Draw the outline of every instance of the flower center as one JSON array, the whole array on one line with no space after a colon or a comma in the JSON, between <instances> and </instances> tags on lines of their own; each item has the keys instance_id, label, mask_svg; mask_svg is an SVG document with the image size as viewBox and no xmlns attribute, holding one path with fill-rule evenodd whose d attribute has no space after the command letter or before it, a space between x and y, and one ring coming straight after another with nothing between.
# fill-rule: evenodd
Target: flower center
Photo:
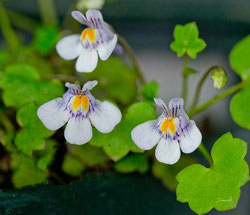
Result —
<instances>
[{"instance_id":1,"label":"flower center","mask_svg":"<svg viewBox=\"0 0 250 215\"><path fill-rule=\"evenodd\" d=\"M75 96L74 100L73 101L73 109L74 111L77 110L81 105L82 107L86 113L87 111L88 113L89 106L89 102L90 104L88 97L86 96Z\"/></svg>"},{"instance_id":2,"label":"flower center","mask_svg":"<svg viewBox=\"0 0 250 215\"><path fill-rule=\"evenodd\" d=\"M89 41L94 42L95 40L95 30L93 29L86 29L82 32L81 37L82 41L84 41L88 36L89 40Z\"/></svg>"},{"instance_id":3,"label":"flower center","mask_svg":"<svg viewBox=\"0 0 250 215\"><path fill-rule=\"evenodd\" d=\"M171 117L167 117L169 118L166 118L163 122L160 127L162 133L166 133L169 129L174 135L176 131L174 120L175 119Z\"/></svg>"}]
</instances>

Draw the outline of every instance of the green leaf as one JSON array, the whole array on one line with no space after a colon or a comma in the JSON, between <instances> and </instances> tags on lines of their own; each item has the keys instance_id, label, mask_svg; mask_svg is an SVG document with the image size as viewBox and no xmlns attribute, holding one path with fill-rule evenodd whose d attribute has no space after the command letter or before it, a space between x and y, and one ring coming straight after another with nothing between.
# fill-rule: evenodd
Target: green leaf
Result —
<instances>
[{"instance_id":1,"label":"green leaf","mask_svg":"<svg viewBox=\"0 0 250 215\"><path fill-rule=\"evenodd\" d=\"M39 106L45 103L58 97L62 97L65 92L64 89L63 84L62 86L61 82L55 81L51 82L45 81L41 81L37 86L37 92L35 100L36 104L40 105Z\"/></svg>"},{"instance_id":2,"label":"green leaf","mask_svg":"<svg viewBox=\"0 0 250 215\"><path fill-rule=\"evenodd\" d=\"M211 168L207 168L199 164L195 164L182 170L177 176L178 185L176 193L178 201L184 202L188 202L190 208L198 214L204 214L209 212L213 207L219 211L225 211L236 207L240 196L240 187L244 185L249 179L249 168L247 163L244 159L247 152L247 145L242 139L233 138L231 134L227 133L217 140L212 149L213 166Z\"/></svg>"},{"instance_id":3,"label":"green leaf","mask_svg":"<svg viewBox=\"0 0 250 215\"><path fill-rule=\"evenodd\" d=\"M19 131L15 139L15 144L18 148L20 150L24 153L28 155L31 155L33 150L40 150L44 148L45 144L45 138L50 136L53 132L44 127L44 126L37 116L37 111L38 107L37 107L32 103L31 103L24 106L20 109L18 110L17 115L17 121L21 127L25 127Z\"/></svg>"},{"instance_id":4,"label":"green leaf","mask_svg":"<svg viewBox=\"0 0 250 215\"><path fill-rule=\"evenodd\" d=\"M11 166L13 171L12 178L12 183L13 183L15 187L19 187L36 184L39 183L46 182L47 178L47 174L43 171L37 168L35 159L33 159L24 155L20 153L16 154L12 154Z\"/></svg>"},{"instance_id":5,"label":"green leaf","mask_svg":"<svg viewBox=\"0 0 250 215\"><path fill-rule=\"evenodd\" d=\"M191 58L196 58L197 54L198 53L202 51L206 46L206 44L203 40L199 38L199 33L198 28L195 22L192 22L185 25L177 25L174 30L174 39L175 39L171 44L170 46L173 51L176 52L178 57L180 57L186 54Z\"/></svg>"},{"instance_id":6,"label":"green leaf","mask_svg":"<svg viewBox=\"0 0 250 215\"><path fill-rule=\"evenodd\" d=\"M230 108L230 110L233 120L240 126L247 129L250 129L250 87L247 88L242 90L235 95L234 96L231 101Z\"/></svg>"},{"instance_id":7,"label":"green leaf","mask_svg":"<svg viewBox=\"0 0 250 215\"><path fill-rule=\"evenodd\" d=\"M54 158L54 155L56 151L56 142L53 140L47 140L46 143L45 149L39 152L38 153L39 158L37 163L37 167L41 169L41 170L45 170L52 162Z\"/></svg>"},{"instance_id":8,"label":"green leaf","mask_svg":"<svg viewBox=\"0 0 250 215\"><path fill-rule=\"evenodd\" d=\"M116 163L115 166L114 165L116 171L123 173L127 173L136 172L136 171L142 174L147 172L149 169L149 162L148 157L144 154L132 154L128 156L127 156L121 160Z\"/></svg>"},{"instance_id":9,"label":"green leaf","mask_svg":"<svg viewBox=\"0 0 250 215\"><path fill-rule=\"evenodd\" d=\"M62 163L62 168L65 173L73 176L77 176L81 175L81 174L85 169L84 165L76 158L74 156L66 154L64 158L63 165Z\"/></svg>"},{"instance_id":10,"label":"green leaf","mask_svg":"<svg viewBox=\"0 0 250 215\"><path fill-rule=\"evenodd\" d=\"M229 57L230 63L232 68L237 74L241 76L241 78L245 80L246 79L250 76L250 35L248 35L248 36L244 38L235 45L232 50Z\"/></svg>"},{"instance_id":11,"label":"green leaf","mask_svg":"<svg viewBox=\"0 0 250 215\"><path fill-rule=\"evenodd\" d=\"M185 72L185 75L193 75L198 73L197 70L196 70L192 68L187 68Z\"/></svg>"},{"instance_id":12,"label":"green leaf","mask_svg":"<svg viewBox=\"0 0 250 215\"><path fill-rule=\"evenodd\" d=\"M154 175L161 180L164 185L169 189L174 191L176 189L178 182L177 184L176 176L181 170L197 162L196 161L196 160L190 156L182 155L180 159L176 164L172 165L168 165L158 162L155 158L152 169Z\"/></svg>"},{"instance_id":13,"label":"green leaf","mask_svg":"<svg viewBox=\"0 0 250 215\"><path fill-rule=\"evenodd\" d=\"M145 99L150 101L154 101L154 98L157 97L158 91L158 87L159 89L158 83L154 81L152 81L148 83L143 86L141 92L142 95Z\"/></svg>"},{"instance_id":14,"label":"green leaf","mask_svg":"<svg viewBox=\"0 0 250 215\"><path fill-rule=\"evenodd\" d=\"M69 144L68 147L68 149L72 155L74 155L80 162L86 166L90 167L102 164L108 161L109 159L103 151L102 149L92 146L88 144L80 145L73 145Z\"/></svg>"},{"instance_id":15,"label":"green leaf","mask_svg":"<svg viewBox=\"0 0 250 215\"><path fill-rule=\"evenodd\" d=\"M136 96L137 92L136 79L136 75L134 71L123 63L119 58L114 57L110 57L108 61L99 61L98 64L97 68L91 73L85 74L88 78L93 80L95 79L99 81L98 86L99 87L108 94L111 98L112 99L120 102L124 104L129 104Z\"/></svg>"},{"instance_id":16,"label":"green leaf","mask_svg":"<svg viewBox=\"0 0 250 215\"><path fill-rule=\"evenodd\" d=\"M105 134L100 133L94 129L93 137L90 143L96 146L103 147L105 152L112 160L117 161L126 155L129 151L136 152L141 152L142 150L137 147L134 143L131 138L131 132L134 127L146 121L156 119L155 109L150 103L146 102L139 102L133 104L128 108L127 112L122 120L115 128L111 133Z\"/></svg>"},{"instance_id":17,"label":"green leaf","mask_svg":"<svg viewBox=\"0 0 250 215\"><path fill-rule=\"evenodd\" d=\"M36 86L38 82L39 78L39 74L37 73L35 69L27 65L20 64L16 64L14 65L8 66L5 71L4 71L1 79L0 80L0 87L4 89L3 96L3 100L6 106L20 106L26 103L33 101L37 93Z\"/></svg>"},{"instance_id":18,"label":"green leaf","mask_svg":"<svg viewBox=\"0 0 250 215\"><path fill-rule=\"evenodd\" d=\"M57 42L59 38L59 30L57 27L51 26L40 26L35 32L35 36L33 42L34 47L36 51L43 55L47 55L52 51L54 50Z\"/></svg>"},{"instance_id":19,"label":"green leaf","mask_svg":"<svg viewBox=\"0 0 250 215\"><path fill-rule=\"evenodd\" d=\"M0 69L3 69L4 66L8 60L10 56L10 53L7 51L1 50L0 53Z\"/></svg>"}]
</instances>

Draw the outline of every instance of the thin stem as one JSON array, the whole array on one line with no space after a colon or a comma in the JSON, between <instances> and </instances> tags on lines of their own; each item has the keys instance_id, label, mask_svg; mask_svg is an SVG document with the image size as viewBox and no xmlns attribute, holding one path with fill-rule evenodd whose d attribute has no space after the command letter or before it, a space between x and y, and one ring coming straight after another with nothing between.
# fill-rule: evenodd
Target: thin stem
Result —
<instances>
[{"instance_id":1,"label":"thin stem","mask_svg":"<svg viewBox=\"0 0 250 215\"><path fill-rule=\"evenodd\" d=\"M239 83L226 90L213 98L199 106L192 109L190 111L188 114L190 117L190 118L195 115L201 112L211 106L218 101L232 94L245 86L247 84L243 81Z\"/></svg>"},{"instance_id":2,"label":"thin stem","mask_svg":"<svg viewBox=\"0 0 250 215\"><path fill-rule=\"evenodd\" d=\"M193 102L191 106L191 108L194 108L198 103L200 97L201 89L205 81L209 75L217 66L213 66L209 68L205 73L199 82L195 91L195 94Z\"/></svg>"},{"instance_id":3,"label":"thin stem","mask_svg":"<svg viewBox=\"0 0 250 215\"><path fill-rule=\"evenodd\" d=\"M138 77L142 84L145 84L146 82L139 65L137 61L134 53L133 50L128 43L123 37L119 35L118 37L118 41L123 47L127 53L129 58L136 73Z\"/></svg>"},{"instance_id":4,"label":"thin stem","mask_svg":"<svg viewBox=\"0 0 250 215\"><path fill-rule=\"evenodd\" d=\"M198 148L198 149L204 157L208 162L210 166L210 168L213 164L213 161L210 154L202 142L199 147Z\"/></svg>"},{"instance_id":5,"label":"thin stem","mask_svg":"<svg viewBox=\"0 0 250 215\"><path fill-rule=\"evenodd\" d=\"M15 25L15 26L25 30L33 32L35 29L39 24L37 21L29 18L20 14L10 10L7 10L7 13L12 24Z\"/></svg>"},{"instance_id":6,"label":"thin stem","mask_svg":"<svg viewBox=\"0 0 250 215\"><path fill-rule=\"evenodd\" d=\"M40 8L40 13L43 23L43 24L48 25L56 25L58 24L57 15L56 17L56 12L53 0L38 0L39 10Z\"/></svg>"},{"instance_id":7,"label":"thin stem","mask_svg":"<svg viewBox=\"0 0 250 215\"><path fill-rule=\"evenodd\" d=\"M187 69L188 61L188 56L186 55L184 55L183 70L182 77L183 77L182 81L183 79L182 95L182 99L183 97L184 101L187 101L188 89L188 74L186 73Z\"/></svg>"},{"instance_id":8,"label":"thin stem","mask_svg":"<svg viewBox=\"0 0 250 215\"><path fill-rule=\"evenodd\" d=\"M2 0L0 0L0 27L3 35L10 49L10 50L15 51L16 48L20 45L19 40L15 32L12 28L8 17L5 9L3 5Z\"/></svg>"}]
</instances>

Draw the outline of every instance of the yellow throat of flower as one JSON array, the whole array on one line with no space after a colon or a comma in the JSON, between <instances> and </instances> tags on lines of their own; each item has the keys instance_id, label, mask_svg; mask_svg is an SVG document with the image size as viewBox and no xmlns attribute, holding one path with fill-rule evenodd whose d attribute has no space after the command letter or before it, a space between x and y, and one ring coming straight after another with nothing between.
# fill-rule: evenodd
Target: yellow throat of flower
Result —
<instances>
[{"instance_id":1,"label":"yellow throat of flower","mask_svg":"<svg viewBox=\"0 0 250 215\"><path fill-rule=\"evenodd\" d=\"M166 119L165 119L163 123L161 124L160 128L162 133L166 133L168 130L168 129L173 133L177 132L176 131L174 122L174 118L170 118L170 117Z\"/></svg>"},{"instance_id":2,"label":"yellow throat of flower","mask_svg":"<svg viewBox=\"0 0 250 215\"><path fill-rule=\"evenodd\" d=\"M89 101L88 97L84 96L77 96L74 98L73 105L73 109L74 111L78 109L81 104L86 113L88 111L89 107Z\"/></svg>"},{"instance_id":3,"label":"yellow throat of flower","mask_svg":"<svg viewBox=\"0 0 250 215\"><path fill-rule=\"evenodd\" d=\"M82 41L83 41L88 37L91 42L94 42L95 40L95 30L93 29L85 29L82 33L81 37Z\"/></svg>"}]
</instances>

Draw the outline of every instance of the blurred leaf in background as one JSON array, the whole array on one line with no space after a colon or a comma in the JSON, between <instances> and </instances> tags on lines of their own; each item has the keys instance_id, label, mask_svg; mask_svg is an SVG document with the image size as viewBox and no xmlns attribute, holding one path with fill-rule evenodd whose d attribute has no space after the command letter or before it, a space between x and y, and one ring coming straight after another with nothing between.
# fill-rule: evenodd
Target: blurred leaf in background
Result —
<instances>
[{"instance_id":1,"label":"blurred leaf in background","mask_svg":"<svg viewBox=\"0 0 250 215\"><path fill-rule=\"evenodd\" d=\"M154 101L154 98L158 97L157 94L158 96L158 91L159 87L158 83L156 81L152 81L148 83L143 86L141 90L141 94L145 100Z\"/></svg>"}]
</instances>

